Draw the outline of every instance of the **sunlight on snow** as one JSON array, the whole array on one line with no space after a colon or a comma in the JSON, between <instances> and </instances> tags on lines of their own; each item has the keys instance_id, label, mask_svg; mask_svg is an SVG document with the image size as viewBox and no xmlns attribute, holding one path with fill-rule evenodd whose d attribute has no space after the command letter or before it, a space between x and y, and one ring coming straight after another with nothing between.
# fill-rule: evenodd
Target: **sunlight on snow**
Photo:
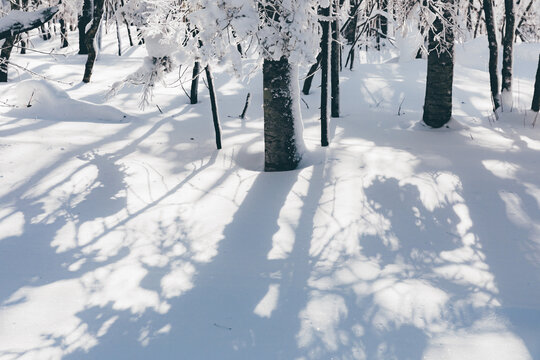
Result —
<instances>
[{"instance_id":1,"label":"sunlight on snow","mask_svg":"<svg viewBox=\"0 0 540 360\"><path fill-rule=\"evenodd\" d=\"M362 343L352 339L353 327L346 332L341 322L348 312L348 306L341 295L348 286L356 293L356 304L373 304L355 317L362 318L380 332L387 332L407 326L412 326L435 338L456 331L452 320L457 314L470 308L494 308L501 305L494 297L498 290L475 234L471 231L473 224L468 208L460 194L462 185L458 177L448 172L418 172L420 163L414 155L400 150L372 146L365 142L361 151L347 150L356 155L357 159L350 159L360 165L362 176L336 179L334 185L325 188L314 223L326 225L315 229L310 252L316 262L309 281L311 298L300 316L301 328L298 334L298 345L316 352L331 352L342 346L354 347L358 359L364 359ZM411 247L407 243L414 240L398 236L393 231L393 212L383 212L380 205L367 197L366 193L373 185L390 183L393 178L397 186L396 190L415 187L421 207L414 207L415 224L425 231L432 213L444 208L449 209L455 218L454 233L444 235L455 238L453 249L440 248L433 243L433 252L420 252L412 247L409 254L396 250ZM489 329L469 330L475 335L454 345L458 353L492 338ZM365 240L375 235L394 256L393 261L387 262L379 256L362 255L371 247ZM437 342L433 340L426 353L427 359L440 359ZM345 167L351 164L336 163L330 171L339 174L346 174ZM454 286L474 287L474 292L455 292ZM334 193L348 193L348 198L333 198ZM440 286L440 281L446 281L454 285ZM523 348L516 337L516 347ZM316 338L321 340L321 345L316 345ZM340 157L347 158L346 152Z\"/></svg>"},{"instance_id":2,"label":"sunlight on snow","mask_svg":"<svg viewBox=\"0 0 540 360\"><path fill-rule=\"evenodd\" d=\"M272 313L276 308L278 303L279 295L279 290L280 284L270 284L267 292L265 295L257 305L254 310L254 313L261 317L270 318Z\"/></svg>"},{"instance_id":3,"label":"sunlight on snow","mask_svg":"<svg viewBox=\"0 0 540 360\"><path fill-rule=\"evenodd\" d=\"M481 162L485 168L490 171L496 176L502 179L516 179L517 173L520 169L520 167L514 164L505 161L497 160L485 160Z\"/></svg>"},{"instance_id":4,"label":"sunlight on snow","mask_svg":"<svg viewBox=\"0 0 540 360\"><path fill-rule=\"evenodd\" d=\"M7 207L0 210L0 240L14 236L18 236L22 235L25 223L25 218L23 213L14 209L14 208Z\"/></svg>"}]
</instances>

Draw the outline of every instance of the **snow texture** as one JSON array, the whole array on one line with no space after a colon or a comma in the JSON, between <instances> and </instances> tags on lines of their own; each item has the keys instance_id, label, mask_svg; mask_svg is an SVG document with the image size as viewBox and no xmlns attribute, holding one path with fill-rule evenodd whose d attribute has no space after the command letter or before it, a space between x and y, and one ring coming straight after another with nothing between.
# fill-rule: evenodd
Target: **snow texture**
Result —
<instances>
[{"instance_id":1,"label":"snow texture","mask_svg":"<svg viewBox=\"0 0 540 360\"><path fill-rule=\"evenodd\" d=\"M10 73L10 82L0 86L0 253L0 359L287 359L325 359L530 360L540 358L540 145L538 126L532 127L528 111L540 44L515 44L514 110L493 118L486 62L488 49L485 37L456 47L453 120L448 127L435 130L421 125L426 60L388 63L398 52L391 48L377 53L378 63L367 62L373 54L360 52L355 71L342 71L342 117L330 123L331 146L320 149L319 88L300 99L306 149L300 170L278 173L261 173L263 158L262 80L260 73L249 80L232 77L223 67L213 67L223 129L223 151L215 150L208 91L201 87L200 104L190 105L177 86L155 86L152 106L139 110L139 90L126 86L105 104L104 95L112 83L133 74L148 55L144 46L129 48L118 58L115 31L108 31L90 84L80 84L85 58L75 55L77 44L63 50L67 57L39 54L13 55L13 59L52 80L31 80L28 73ZM248 91L252 97L247 119L238 119ZM48 53L55 44L35 38L36 49ZM178 75L174 72L163 75L165 84L175 84ZM251 65L258 60L248 58L241 61Z\"/></svg>"}]
</instances>

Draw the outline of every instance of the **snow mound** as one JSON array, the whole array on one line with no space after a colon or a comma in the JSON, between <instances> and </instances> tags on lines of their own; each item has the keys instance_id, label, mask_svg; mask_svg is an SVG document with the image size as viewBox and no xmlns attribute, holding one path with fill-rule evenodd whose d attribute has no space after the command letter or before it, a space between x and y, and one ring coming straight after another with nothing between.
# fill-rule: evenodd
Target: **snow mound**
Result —
<instances>
[{"instance_id":1,"label":"snow mound","mask_svg":"<svg viewBox=\"0 0 540 360\"><path fill-rule=\"evenodd\" d=\"M415 123L412 127L413 130L428 131L451 131L466 130L470 128L467 125L463 124L457 120L453 117L451 117L450 121L441 127L439 128L433 128L427 125L421 120Z\"/></svg>"},{"instance_id":2,"label":"snow mound","mask_svg":"<svg viewBox=\"0 0 540 360\"><path fill-rule=\"evenodd\" d=\"M71 98L67 92L53 84L45 80L26 80L14 85L9 92L11 98L9 102L14 104L17 108L9 112L11 116L61 121L92 122L117 123L124 123L129 121L130 117L126 114L111 106L107 105L99 105Z\"/></svg>"}]
</instances>

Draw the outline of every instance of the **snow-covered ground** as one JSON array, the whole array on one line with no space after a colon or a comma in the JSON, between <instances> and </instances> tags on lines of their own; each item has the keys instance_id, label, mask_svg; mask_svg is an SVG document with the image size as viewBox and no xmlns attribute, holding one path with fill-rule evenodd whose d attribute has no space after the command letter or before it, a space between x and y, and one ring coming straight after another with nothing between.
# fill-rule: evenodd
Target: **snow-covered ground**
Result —
<instances>
[{"instance_id":1,"label":"snow-covered ground","mask_svg":"<svg viewBox=\"0 0 540 360\"><path fill-rule=\"evenodd\" d=\"M331 122L331 147L322 150L318 145L318 88L302 102L306 142L311 151L305 157L300 170L283 173L262 173L262 79L260 75L245 83L219 71L216 75L225 149L216 151L207 90L201 85L201 104L189 105L180 85L170 76L168 88L156 87L153 107L138 109L139 93L129 86L107 102L103 97L113 83L139 68L145 48L131 48L119 59L112 31L106 38L90 84L81 84L85 58L77 54L75 33L65 56L36 53L12 56L14 62L60 82L35 80L11 67L10 82L0 87L0 101L19 107L0 106L0 359L358 359L509 360L540 359L540 124L532 128L533 114L529 113L535 68L540 44L517 44L515 56L514 109L495 119L490 113L486 39L482 38L457 47L454 94L454 121L447 128L432 130L421 125L426 63L422 60L383 62L391 56L361 55L373 61L342 72L342 117ZM248 92L253 96L246 121L238 118ZM35 41L38 49L47 53L58 43Z\"/></svg>"}]
</instances>

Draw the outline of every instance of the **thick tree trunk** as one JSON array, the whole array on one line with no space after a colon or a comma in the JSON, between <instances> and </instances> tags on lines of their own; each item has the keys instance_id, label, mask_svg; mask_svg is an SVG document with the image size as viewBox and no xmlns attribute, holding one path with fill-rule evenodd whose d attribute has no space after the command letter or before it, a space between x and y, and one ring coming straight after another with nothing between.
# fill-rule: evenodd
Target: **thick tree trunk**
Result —
<instances>
[{"instance_id":1,"label":"thick tree trunk","mask_svg":"<svg viewBox=\"0 0 540 360\"><path fill-rule=\"evenodd\" d=\"M213 79L213 78L209 64L205 68L205 72L210 96L212 113L213 118L213 122L215 133L216 146L218 150L222 148L221 141L221 128L219 118L217 100Z\"/></svg>"},{"instance_id":2,"label":"thick tree trunk","mask_svg":"<svg viewBox=\"0 0 540 360\"><path fill-rule=\"evenodd\" d=\"M104 9L104 0L94 0L94 15L92 24L86 35L85 40L85 44L88 51L88 56L87 61L85 67L85 71L83 79L83 82L86 83L90 82L91 77L95 60L97 56L97 52L95 46L95 41L96 35L99 29Z\"/></svg>"},{"instance_id":3,"label":"thick tree trunk","mask_svg":"<svg viewBox=\"0 0 540 360\"><path fill-rule=\"evenodd\" d=\"M513 48L515 29L515 19L514 0L505 0L505 31L503 41L503 53L502 76L502 88L501 93L503 110L511 111L513 105L512 92L512 82L513 60Z\"/></svg>"},{"instance_id":4,"label":"thick tree trunk","mask_svg":"<svg viewBox=\"0 0 540 360\"><path fill-rule=\"evenodd\" d=\"M321 102L320 106L321 114L321 146L325 147L329 145L328 136L328 121L329 117L328 110L328 91L329 53L329 44L330 40L329 27L329 22L323 19L321 22L322 29L321 52ZM330 8L323 8L321 12L321 16L328 17L330 13Z\"/></svg>"},{"instance_id":5,"label":"thick tree trunk","mask_svg":"<svg viewBox=\"0 0 540 360\"><path fill-rule=\"evenodd\" d=\"M339 26L337 16L337 10L338 10L336 1L334 0L333 8L333 12L334 18L331 25L332 34L331 51L331 116L336 118L340 116L339 79L340 57L340 48L341 48L339 36Z\"/></svg>"},{"instance_id":6,"label":"thick tree trunk","mask_svg":"<svg viewBox=\"0 0 540 360\"><path fill-rule=\"evenodd\" d=\"M65 48L69 46L67 29L65 21L62 17L59 21L60 25L61 43L61 48Z\"/></svg>"},{"instance_id":7,"label":"thick tree trunk","mask_svg":"<svg viewBox=\"0 0 540 360\"><path fill-rule=\"evenodd\" d=\"M198 86L199 82L200 64L197 60L194 64L193 68L191 85L190 96L190 103L193 104L197 104L198 102Z\"/></svg>"},{"instance_id":8,"label":"thick tree trunk","mask_svg":"<svg viewBox=\"0 0 540 360\"><path fill-rule=\"evenodd\" d=\"M92 0L84 0L82 12L78 19L79 41L79 50L78 54L88 54L88 50L86 46L86 28L92 19Z\"/></svg>"},{"instance_id":9,"label":"thick tree trunk","mask_svg":"<svg viewBox=\"0 0 540 360\"><path fill-rule=\"evenodd\" d=\"M301 142L301 129L296 128L301 120L295 117L300 117L298 84L294 84L297 80L297 67L290 64L287 58L283 57L279 60L271 60L265 59L263 65L263 99L264 117L265 171L283 171L292 170L296 168L301 158L301 154L297 145Z\"/></svg>"},{"instance_id":10,"label":"thick tree trunk","mask_svg":"<svg viewBox=\"0 0 540 360\"><path fill-rule=\"evenodd\" d=\"M450 121L452 113L452 92L453 78L454 56L454 36L451 22L452 20L451 13L447 10L443 10L444 19L437 18L433 24L429 31L429 46L425 100L424 106L423 121L428 125L435 128L441 127ZM452 3L453 0L451 0L446 3Z\"/></svg>"},{"instance_id":11,"label":"thick tree trunk","mask_svg":"<svg viewBox=\"0 0 540 360\"><path fill-rule=\"evenodd\" d=\"M493 0L483 0L483 7L487 32L489 49L489 69L491 94L493 105L493 109L497 110L500 106L499 80L498 75L498 47L496 35L496 31L493 7Z\"/></svg>"},{"instance_id":12,"label":"thick tree trunk","mask_svg":"<svg viewBox=\"0 0 540 360\"><path fill-rule=\"evenodd\" d=\"M534 91L531 109L536 112L539 112L540 108L540 54L539 56L538 67L537 67Z\"/></svg>"}]
</instances>

